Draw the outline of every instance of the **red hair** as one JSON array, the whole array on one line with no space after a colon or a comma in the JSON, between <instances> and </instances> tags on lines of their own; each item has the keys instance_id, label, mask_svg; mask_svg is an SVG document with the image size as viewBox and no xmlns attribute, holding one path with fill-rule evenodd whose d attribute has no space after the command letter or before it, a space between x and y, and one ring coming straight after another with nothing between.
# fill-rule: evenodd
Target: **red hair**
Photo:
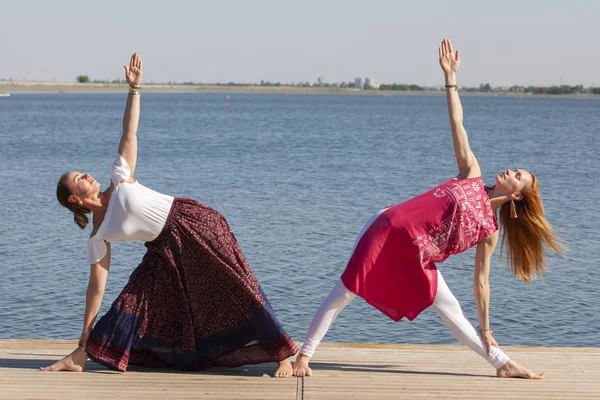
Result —
<instances>
[{"instance_id":1,"label":"red hair","mask_svg":"<svg viewBox=\"0 0 600 400\"><path fill-rule=\"evenodd\" d=\"M536 277L542 278L547 269L545 247L549 248L558 254L562 254L564 248L551 226L545 218L543 206L537 179L532 175L533 183L522 191L522 200L514 202L516 208L517 218L511 218L511 202L506 202L500 208L500 220L502 228L501 257L504 250L507 253L509 268L514 275L527 283Z\"/></svg>"}]
</instances>

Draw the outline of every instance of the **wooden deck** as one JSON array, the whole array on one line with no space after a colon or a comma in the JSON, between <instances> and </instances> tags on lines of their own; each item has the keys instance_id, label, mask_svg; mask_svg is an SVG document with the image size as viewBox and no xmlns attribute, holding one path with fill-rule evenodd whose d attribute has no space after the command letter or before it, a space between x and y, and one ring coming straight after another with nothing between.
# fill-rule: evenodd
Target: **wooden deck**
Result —
<instances>
[{"instance_id":1,"label":"wooden deck","mask_svg":"<svg viewBox=\"0 0 600 400\"><path fill-rule=\"evenodd\" d=\"M538 372L545 372L546 380L538 381L496 378L493 369L473 352L461 346L437 345L394 345L323 343L313 361L314 376L303 380L295 378L277 379L270 376L276 367L274 363L230 369L217 369L193 373L168 370L153 370L133 367L125 373L116 373L88 360L87 373L43 372L37 370L70 352L76 345L75 341L0 340L0 399L190 399L194 398L229 399L413 399L600 399L600 348L588 348L504 347L511 357ZM299 393L304 382L304 397Z\"/></svg>"}]
</instances>

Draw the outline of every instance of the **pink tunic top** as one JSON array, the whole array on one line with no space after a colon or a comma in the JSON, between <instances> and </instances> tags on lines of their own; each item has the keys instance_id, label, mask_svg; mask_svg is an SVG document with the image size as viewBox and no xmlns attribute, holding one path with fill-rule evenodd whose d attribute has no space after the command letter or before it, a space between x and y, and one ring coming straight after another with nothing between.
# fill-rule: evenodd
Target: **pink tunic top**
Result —
<instances>
[{"instance_id":1,"label":"pink tunic top","mask_svg":"<svg viewBox=\"0 0 600 400\"><path fill-rule=\"evenodd\" d=\"M435 263L444 261L451 255L463 252L498 230L498 224L482 179L478 177L459 180L454 178L406 202L388 208L373 222L360 239L341 278L347 289L361 297L396 322L405 317L412 320L433 303L437 289L437 271Z\"/></svg>"}]
</instances>

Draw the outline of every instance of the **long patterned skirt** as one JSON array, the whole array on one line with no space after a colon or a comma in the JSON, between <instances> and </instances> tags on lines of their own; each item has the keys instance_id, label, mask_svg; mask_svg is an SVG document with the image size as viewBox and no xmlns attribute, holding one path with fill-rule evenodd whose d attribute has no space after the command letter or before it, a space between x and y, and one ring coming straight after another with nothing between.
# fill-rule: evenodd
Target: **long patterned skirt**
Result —
<instances>
[{"instance_id":1,"label":"long patterned skirt","mask_svg":"<svg viewBox=\"0 0 600 400\"><path fill-rule=\"evenodd\" d=\"M173 367L184 370L196 370L219 366L230 367L283 360L297 353L296 345L274 316L274 312L242 253L232 232L224 217L216 211L190 199L175 199L163 230L154 241L145 243L147 251L141 263L132 274L129 281L108 312L96 324L86 345L86 351L91 359L112 369L125 371L129 364L138 364L150 367Z\"/></svg>"}]
</instances>

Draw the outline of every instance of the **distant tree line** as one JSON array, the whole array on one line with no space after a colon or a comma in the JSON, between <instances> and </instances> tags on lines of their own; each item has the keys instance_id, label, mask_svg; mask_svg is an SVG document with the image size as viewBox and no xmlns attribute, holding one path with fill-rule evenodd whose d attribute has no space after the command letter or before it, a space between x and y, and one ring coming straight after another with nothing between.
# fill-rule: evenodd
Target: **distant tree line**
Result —
<instances>
[{"instance_id":1,"label":"distant tree line","mask_svg":"<svg viewBox=\"0 0 600 400\"><path fill-rule=\"evenodd\" d=\"M280 82L276 82L274 83L262 80L261 79L260 86L281 86Z\"/></svg>"},{"instance_id":2,"label":"distant tree line","mask_svg":"<svg viewBox=\"0 0 600 400\"><path fill-rule=\"evenodd\" d=\"M414 84L399 84L393 83L395 84L382 84L379 86L379 90L388 91L422 91L425 89L424 88L418 85Z\"/></svg>"},{"instance_id":3,"label":"distant tree line","mask_svg":"<svg viewBox=\"0 0 600 400\"><path fill-rule=\"evenodd\" d=\"M597 95L600 95L600 87L592 87L586 88L582 85L568 86L570 85L551 86L547 87L539 86L522 86L515 85L508 88L498 87L494 88L488 83L475 87L464 87L460 89L467 92L511 92L541 95L553 95L585 93ZM303 82L288 84L282 84L279 82L272 82L261 80L260 84L228 82L229 83L215 83L219 86L273 86L277 87L282 86L311 87L338 88L356 88L355 82L327 83L315 84L307 82ZM424 87L414 84L384 84L379 85L378 90L385 91L413 91L436 90L438 88L430 87ZM109 84L127 84L126 79L100 80L90 80L89 75L80 75L76 77L76 81L80 83ZM166 83L169 85L201 85L203 84L191 81L187 81L182 83L172 82ZM146 83L150 85L163 83Z\"/></svg>"},{"instance_id":4,"label":"distant tree line","mask_svg":"<svg viewBox=\"0 0 600 400\"><path fill-rule=\"evenodd\" d=\"M561 94L565 94L586 93L600 94L600 88L584 88L583 85L570 86L568 85L562 85L560 86L540 87L534 86L530 86L523 88L523 93L544 94L557 95Z\"/></svg>"},{"instance_id":5,"label":"distant tree line","mask_svg":"<svg viewBox=\"0 0 600 400\"><path fill-rule=\"evenodd\" d=\"M568 86L570 85L550 86L546 87L542 86L521 86L515 85L508 88L493 88L488 84L480 85L480 88L463 88L463 90L470 92L506 92L535 94L548 95L575 94L581 93L600 94L600 88L593 88L595 87L586 88L582 85Z\"/></svg>"}]
</instances>

